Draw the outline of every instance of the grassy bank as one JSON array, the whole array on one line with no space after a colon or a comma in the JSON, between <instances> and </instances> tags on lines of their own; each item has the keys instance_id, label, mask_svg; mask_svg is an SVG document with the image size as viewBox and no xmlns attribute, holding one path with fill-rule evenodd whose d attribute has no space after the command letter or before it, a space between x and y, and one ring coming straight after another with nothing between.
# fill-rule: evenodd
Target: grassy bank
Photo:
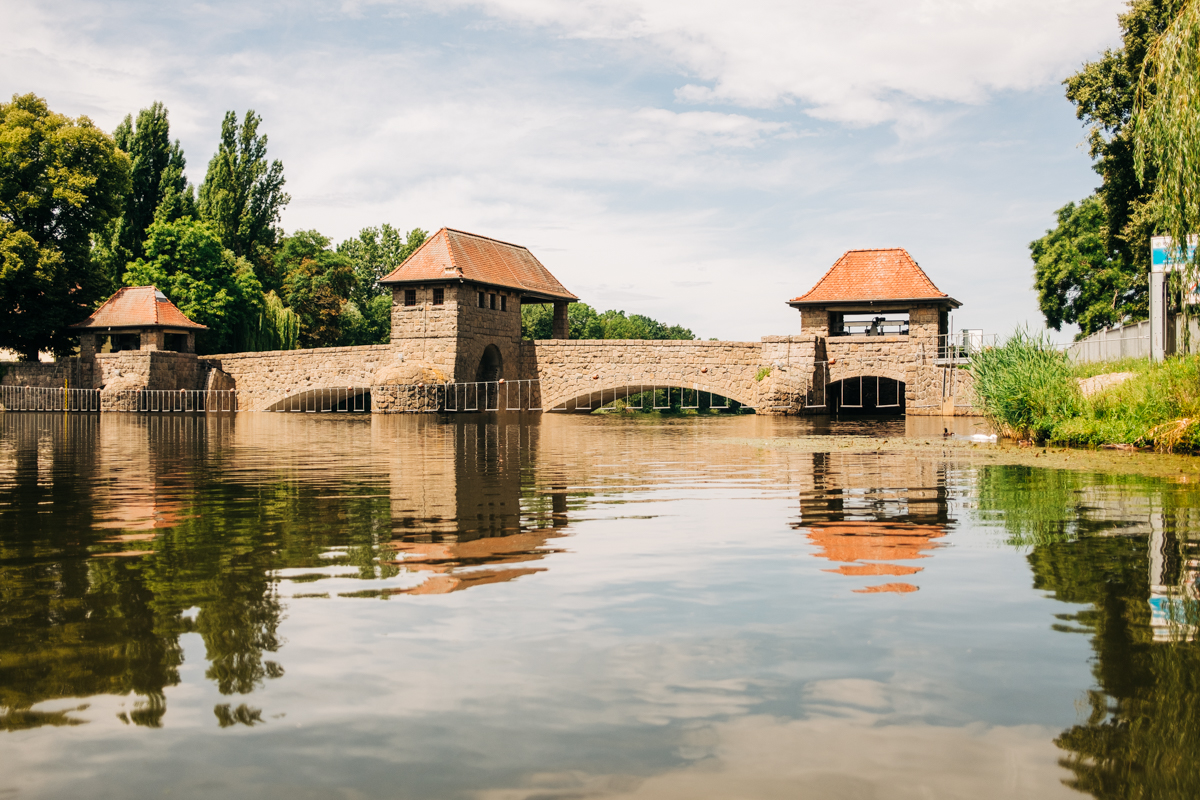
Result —
<instances>
[{"instance_id":1,"label":"grassy bank","mask_svg":"<svg viewBox=\"0 0 1200 800\"><path fill-rule=\"evenodd\" d=\"M1000 347L991 348L973 359L971 370L975 378L975 391L985 414L1003 436L1076 445L1121 444L1155 448L1163 452L1200 452L1200 356L1176 357L1158 365L1147 360L1128 360L1114 363L1073 365L1043 337L1019 332ZM1109 372L1132 372L1134 377L1085 398L1079 388L1078 379Z\"/></svg>"}]
</instances>

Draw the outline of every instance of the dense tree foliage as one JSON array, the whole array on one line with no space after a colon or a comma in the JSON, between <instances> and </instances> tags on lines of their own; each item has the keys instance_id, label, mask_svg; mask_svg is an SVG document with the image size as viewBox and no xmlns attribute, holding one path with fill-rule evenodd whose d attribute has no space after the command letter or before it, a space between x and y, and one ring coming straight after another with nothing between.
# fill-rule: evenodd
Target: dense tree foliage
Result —
<instances>
[{"instance_id":1,"label":"dense tree foliage","mask_svg":"<svg viewBox=\"0 0 1200 800\"><path fill-rule=\"evenodd\" d=\"M1040 308L1049 327L1059 331L1063 324L1078 324L1083 336L1128 318L1143 318L1148 314L1143 269L1133 268L1132 262L1107 246L1105 232L1105 209L1100 198L1093 194L1078 204L1069 203L1057 211L1058 224L1043 237L1031 243L1030 247L1035 266L1035 283Z\"/></svg>"},{"instance_id":2,"label":"dense tree foliage","mask_svg":"<svg viewBox=\"0 0 1200 800\"><path fill-rule=\"evenodd\" d=\"M318 347L338 344L342 333L343 313L356 282L353 264L349 258L330 249L330 240L315 230L298 232L285 238L276 257L275 271L283 280L281 298L300 318L300 346L305 347Z\"/></svg>"},{"instance_id":3,"label":"dense tree foliage","mask_svg":"<svg viewBox=\"0 0 1200 800\"><path fill-rule=\"evenodd\" d=\"M355 283L344 311L341 329L341 343L348 345L386 343L390 338L391 308L391 291L378 285L378 281L405 261L428 237L427 232L417 227L404 234L387 223L380 226L363 228L357 237L345 240L337 248L337 253L349 259L353 266Z\"/></svg>"},{"instance_id":4,"label":"dense tree foliage","mask_svg":"<svg viewBox=\"0 0 1200 800\"><path fill-rule=\"evenodd\" d=\"M171 141L167 108L156 101L151 107L140 111L135 122L132 115L128 115L112 134L116 145L131 157L131 187L124 199L122 213L96 242L97 260L104 264L115 284L119 281L124 265L145 255L144 244L148 230L161 206L169 219L196 215L195 203L192 190L184 174L186 163L179 141Z\"/></svg>"},{"instance_id":5,"label":"dense tree foliage","mask_svg":"<svg viewBox=\"0 0 1200 800\"><path fill-rule=\"evenodd\" d=\"M1139 78L1134 136L1135 164L1140 179L1153 181L1152 207L1160 230L1182 243L1190 235L1200 232L1200 0L1188 0L1148 51ZM1193 266L1200 265L1200 252L1193 258Z\"/></svg>"},{"instance_id":6,"label":"dense tree foliage","mask_svg":"<svg viewBox=\"0 0 1200 800\"><path fill-rule=\"evenodd\" d=\"M568 308L569 339L633 339L656 340L678 339L691 340L696 338L690 330L677 325L669 326L645 316L637 314L626 316L624 311L612 310L599 313L589 305L582 303L572 303ZM522 304L522 337L526 339L552 339L553 308L550 304Z\"/></svg>"},{"instance_id":7,"label":"dense tree foliage","mask_svg":"<svg viewBox=\"0 0 1200 800\"><path fill-rule=\"evenodd\" d=\"M197 350L203 353L227 352L240 349L244 336L240 333L256 322L262 300L262 289L250 264L224 248L212 225L198 220L185 218L174 221L158 220L149 227L145 247L145 257L130 264L124 276L125 285L154 285L162 291L191 319L210 328L197 337Z\"/></svg>"},{"instance_id":8,"label":"dense tree foliage","mask_svg":"<svg viewBox=\"0 0 1200 800\"><path fill-rule=\"evenodd\" d=\"M1134 116L1139 81L1148 53L1179 12L1183 0L1134 0L1119 18L1123 36L1122 48L1108 51L1065 81L1066 95L1075 106L1077 117L1088 126L1089 153L1102 180L1095 196L1100 213L1098 217L1088 199L1078 204L1087 214L1059 214L1059 227L1031 244L1041 305L1049 326L1058 330L1065 323L1079 323L1083 335L1124 318L1139 319L1146 316L1149 261L1149 239L1155 227L1153 202L1156 169L1147 166L1140 177L1135 163ZM1094 275L1073 267L1074 259L1055 244L1078 239L1085 223L1102 244L1102 254L1092 249L1089 259L1100 267ZM1044 293L1042 289L1058 292L1057 298ZM1071 280L1058 279L1070 272Z\"/></svg>"},{"instance_id":9,"label":"dense tree foliage","mask_svg":"<svg viewBox=\"0 0 1200 800\"><path fill-rule=\"evenodd\" d=\"M223 120L218 151L210 161L205 178L199 189L198 208L201 218L210 222L226 248L251 262L260 272L260 278L267 290L280 290L283 278L274 272L274 252L281 234L278 227L281 212L291 199L284 191L283 164L277 160L267 162L267 136L257 134L261 119L253 110L248 110L239 128L235 112L229 111Z\"/></svg>"},{"instance_id":10,"label":"dense tree foliage","mask_svg":"<svg viewBox=\"0 0 1200 800\"><path fill-rule=\"evenodd\" d=\"M15 350L25 359L36 360L39 349L68 354L73 347L68 325L83 320L104 296L110 285L93 260L91 241L121 210L121 204L130 186L130 160L109 137L84 116L74 120L51 111L44 100L29 93L0 104L0 310L0 346Z\"/></svg>"}]
</instances>

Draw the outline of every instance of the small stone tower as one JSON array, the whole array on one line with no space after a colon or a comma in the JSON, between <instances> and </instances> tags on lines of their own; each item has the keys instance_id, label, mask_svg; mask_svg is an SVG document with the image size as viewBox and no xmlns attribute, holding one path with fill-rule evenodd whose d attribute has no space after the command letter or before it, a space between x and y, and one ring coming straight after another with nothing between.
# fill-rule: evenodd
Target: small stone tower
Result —
<instances>
[{"instance_id":1,"label":"small stone tower","mask_svg":"<svg viewBox=\"0 0 1200 800\"><path fill-rule=\"evenodd\" d=\"M417 249L405 262L379 282L393 292L391 344L399 357L426 364L443 374L446 381L460 383L520 378L521 308L523 303L554 303L554 338L567 338L567 305L578 300L524 247L444 227Z\"/></svg>"},{"instance_id":2,"label":"small stone tower","mask_svg":"<svg viewBox=\"0 0 1200 800\"><path fill-rule=\"evenodd\" d=\"M85 320L69 327L80 334L80 371L84 387L114 389L194 389L198 368L195 353L195 334L207 327L189 319L155 286L122 287Z\"/></svg>"}]
</instances>

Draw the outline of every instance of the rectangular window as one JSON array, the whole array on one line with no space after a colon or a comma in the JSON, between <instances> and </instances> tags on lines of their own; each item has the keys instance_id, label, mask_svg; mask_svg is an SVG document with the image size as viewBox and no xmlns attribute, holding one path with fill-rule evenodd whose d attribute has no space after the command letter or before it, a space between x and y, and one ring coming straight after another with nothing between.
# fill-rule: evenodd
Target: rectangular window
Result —
<instances>
[{"instance_id":1,"label":"rectangular window","mask_svg":"<svg viewBox=\"0 0 1200 800\"><path fill-rule=\"evenodd\" d=\"M435 288L433 291L433 299L432 301L433 305L444 305L444 288Z\"/></svg>"},{"instance_id":2,"label":"rectangular window","mask_svg":"<svg viewBox=\"0 0 1200 800\"><path fill-rule=\"evenodd\" d=\"M489 295L489 306L491 310L496 310L496 295L493 293Z\"/></svg>"},{"instance_id":3,"label":"rectangular window","mask_svg":"<svg viewBox=\"0 0 1200 800\"><path fill-rule=\"evenodd\" d=\"M500 301L500 311L507 311L507 296L501 294Z\"/></svg>"},{"instance_id":4,"label":"rectangular window","mask_svg":"<svg viewBox=\"0 0 1200 800\"><path fill-rule=\"evenodd\" d=\"M404 293L404 306L416 306L416 290L412 289L406 289Z\"/></svg>"},{"instance_id":5,"label":"rectangular window","mask_svg":"<svg viewBox=\"0 0 1200 800\"><path fill-rule=\"evenodd\" d=\"M478 308L486 308L485 301L485 294L482 292L478 292Z\"/></svg>"}]
</instances>

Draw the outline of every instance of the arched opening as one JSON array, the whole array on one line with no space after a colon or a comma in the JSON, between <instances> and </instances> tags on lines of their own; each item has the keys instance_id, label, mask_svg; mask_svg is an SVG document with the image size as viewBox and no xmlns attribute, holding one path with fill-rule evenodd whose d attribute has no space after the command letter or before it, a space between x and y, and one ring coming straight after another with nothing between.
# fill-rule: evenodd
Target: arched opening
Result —
<instances>
[{"instance_id":1,"label":"arched opening","mask_svg":"<svg viewBox=\"0 0 1200 800\"><path fill-rule=\"evenodd\" d=\"M869 415L903 415L905 411L905 382L890 378L866 375L845 378L828 383L825 388L826 403L829 413L844 415L864 414Z\"/></svg>"},{"instance_id":2,"label":"arched opening","mask_svg":"<svg viewBox=\"0 0 1200 800\"><path fill-rule=\"evenodd\" d=\"M662 383L639 383L619 385L597 385L588 387L584 392L548 399L546 411L571 412L613 411L646 412L745 413L753 408L750 404L744 403L736 398L724 396L698 385L679 386Z\"/></svg>"},{"instance_id":3,"label":"arched opening","mask_svg":"<svg viewBox=\"0 0 1200 800\"><path fill-rule=\"evenodd\" d=\"M490 344L484 350L474 379L478 382L491 382L498 381L503 375L503 366L501 353L496 345Z\"/></svg>"},{"instance_id":4,"label":"arched opening","mask_svg":"<svg viewBox=\"0 0 1200 800\"><path fill-rule=\"evenodd\" d=\"M310 389L279 399L263 410L270 412L297 412L320 413L345 412L372 412L372 399L370 387L330 387Z\"/></svg>"}]
</instances>

